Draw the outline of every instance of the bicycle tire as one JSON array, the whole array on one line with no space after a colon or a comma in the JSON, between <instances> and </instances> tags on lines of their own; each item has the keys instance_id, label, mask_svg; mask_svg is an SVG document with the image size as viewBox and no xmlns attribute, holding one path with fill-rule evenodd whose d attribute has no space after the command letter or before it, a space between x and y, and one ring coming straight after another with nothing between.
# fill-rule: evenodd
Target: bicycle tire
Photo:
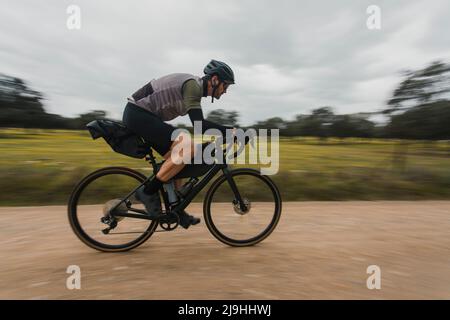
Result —
<instances>
[{"instance_id":1,"label":"bicycle tire","mask_svg":"<svg viewBox=\"0 0 450 320\"><path fill-rule=\"evenodd\" d=\"M281 217L282 206L282 202L279 190L272 180L268 177L260 174L258 170L247 168L242 168L238 169L230 170L229 173L233 177L241 175L249 175L262 180L270 189L274 197L275 210L271 221L264 231L257 235L249 239L243 240L239 240L228 237L221 232L214 223L211 213L211 206L214 194L223 183L227 183L227 179L225 175L222 175L215 180L206 194L203 206L204 217L206 226L213 236L221 242L230 246L237 247L252 246L266 239L275 229Z\"/></svg>"},{"instance_id":2,"label":"bicycle tire","mask_svg":"<svg viewBox=\"0 0 450 320\"><path fill-rule=\"evenodd\" d=\"M77 206L79 198L83 190L92 182L99 178L109 174L122 174L134 178L141 183L147 178L142 174L134 170L124 167L105 167L91 173L80 181L73 190L68 203L68 216L70 225L76 236L84 243L88 246L99 251L110 252L119 252L131 250L139 246L149 239L156 229L158 225L158 221L152 221L148 227L140 237L124 245L114 245L102 243L92 238L85 232L81 226L77 216Z\"/></svg>"}]
</instances>

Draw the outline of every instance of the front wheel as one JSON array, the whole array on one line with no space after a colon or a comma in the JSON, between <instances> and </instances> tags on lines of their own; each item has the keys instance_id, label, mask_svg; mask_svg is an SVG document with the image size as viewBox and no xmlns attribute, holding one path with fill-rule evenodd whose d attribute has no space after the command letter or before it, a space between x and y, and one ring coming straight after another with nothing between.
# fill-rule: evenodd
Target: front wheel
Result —
<instances>
[{"instance_id":1,"label":"front wheel","mask_svg":"<svg viewBox=\"0 0 450 320\"><path fill-rule=\"evenodd\" d=\"M277 187L269 177L261 175L257 170L244 168L228 171L231 178L235 183L244 205L243 207L238 203L226 176L222 175L212 184L206 195L203 208L205 222L210 232L220 241L228 245L240 247L254 245L262 241L272 233L276 226L280 218L282 205L280 193Z\"/></svg>"}]
</instances>

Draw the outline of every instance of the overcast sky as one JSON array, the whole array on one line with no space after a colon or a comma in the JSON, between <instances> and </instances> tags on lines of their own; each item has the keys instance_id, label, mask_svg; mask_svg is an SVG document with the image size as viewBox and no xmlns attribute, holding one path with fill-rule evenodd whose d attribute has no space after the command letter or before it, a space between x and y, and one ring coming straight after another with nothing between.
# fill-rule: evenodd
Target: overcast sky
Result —
<instances>
[{"instance_id":1,"label":"overcast sky","mask_svg":"<svg viewBox=\"0 0 450 320\"><path fill-rule=\"evenodd\" d=\"M0 0L0 72L25 79L32 88L43 92L46 97L45 105L48 112L72 116L95 109L108 110L112 117L120 119L127 96L152 79L172 72L186 72L201 76L204 65L212 58L227 62L235 70L236 82L220 100L211 105L209 98L202 101L205 114L215 108L238 110L241 115L241 123L246 124L276 116L291 119L296 115L321 106L332 106L337 113L369 112L382 109L400 78L399 70L419 68L436 59L450 60L449 18L450 0L416 1L297 1L231 1L198 0L180 1L90 1L72 0L34 1ZM369 5L378 5L381 10L381 30L369 30L365 24L369 15L365 12ZM69 15L65 12L71 3L81 8L81 30L69 30L66 25ZM188 122L179 118L174 123Z\"/></svg>"}]
</instances>

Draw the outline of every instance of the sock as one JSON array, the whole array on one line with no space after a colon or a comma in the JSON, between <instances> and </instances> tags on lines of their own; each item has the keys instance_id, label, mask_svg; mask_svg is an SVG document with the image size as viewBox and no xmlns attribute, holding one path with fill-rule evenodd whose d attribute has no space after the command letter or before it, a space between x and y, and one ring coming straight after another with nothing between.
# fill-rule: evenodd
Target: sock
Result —
<instances>
[{"instance_id":1,"label":"sock","mask_svg":"<svg viewBox=\"0 0 450 320\"><path fill-rule=\"evenodd\" d=\"M147 194L152 194L156 192L160 189L163 184L157 177L154 177L151 181L146 184L144 188L144 192Z\"/></svg>"}]
</instances>

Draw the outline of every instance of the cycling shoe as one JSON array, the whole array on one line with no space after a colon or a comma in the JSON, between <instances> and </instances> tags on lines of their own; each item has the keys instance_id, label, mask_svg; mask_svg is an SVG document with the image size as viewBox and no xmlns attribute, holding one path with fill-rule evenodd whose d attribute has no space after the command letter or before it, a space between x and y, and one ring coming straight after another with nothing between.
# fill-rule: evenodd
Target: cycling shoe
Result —
<instances>
[{"instance_id":1,"label":"cycling shoe","mask_svg":"<svg viewBox=\"0 0 450 320\"><path fill-rule=\"evenodd\" d=\"M201 219L188 214L184 210L179 214L180 220L180 224L183 228L188 229L190 225L195 225L199 223L200 223Z\"/></svg>"},{"instance_id":2,"label":"cycling shoe","mask_svg":"<svg viewBox=\"0 0 450 320\"><path fill-rule=\"evenodd\" d=\"M144 192L144 186L140 186L135 193L135 198L139 201L144 205L148 215L153 218L155 218L162 214L160 197L158 192L156 192L152 194L148 194Z\"/></svg>"}]
</instances>

